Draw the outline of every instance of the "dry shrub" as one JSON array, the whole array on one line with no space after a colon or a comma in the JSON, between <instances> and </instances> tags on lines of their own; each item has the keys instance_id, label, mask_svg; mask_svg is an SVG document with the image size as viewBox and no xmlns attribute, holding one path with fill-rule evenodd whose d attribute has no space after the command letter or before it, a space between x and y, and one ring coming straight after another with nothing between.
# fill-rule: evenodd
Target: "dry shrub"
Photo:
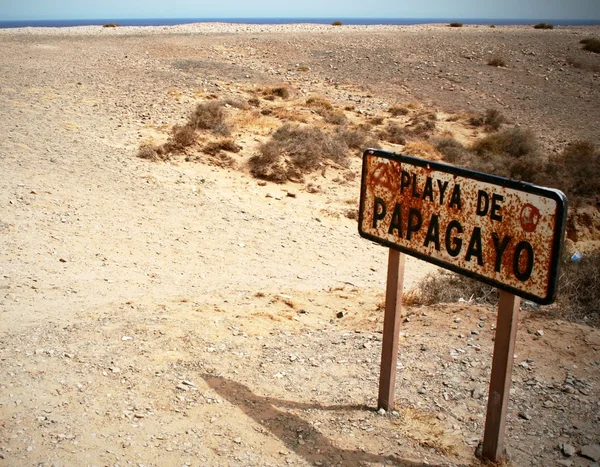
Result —
<instances>
[{"instance_id":1,"label":"dry shrub","mask_svg":"<svg viewBox=\"0 0 600 467\"><path fill-rule=\"evenodd\" d=\"M499 57L494 57L489 60L488 59L487 65L497 67L505 67L506 65L505 60Z\"/></svg>"},{"instance_id":2,"label":"dry shrub","mask_svg":"<svg viewBox=\"0 0 600 467\"><path fill-rule=\"evenodd\" d=\"M343 111L339 110L331 110L320 113L325 122L332 124L339 125L345 124L347 122L347 118Z\"/></svg>"},{"instance_id":3,"label":"dry shrub","mask_svg":"<svg viewBox=\"0 0 600 467\"><path fill-rule=\"evenodd\" d=\"M248 103L238 98L227 98L224 102L225 104L237 109L243 110L247 110L249 106Z\"/></svg>"},{"instance_id":4,"label":"dry shrub","mask_svg":"<svg viewBox=\"0 0 600 467\"><path fill-rule=\"evenodd\" d=\"M334 26L342 26L342 22L340 21L335 21L331 24Z\"/></svg>"},{"instance_id":5,"label":"dry shrub","mask_svg":"<svg viewBox=\"0 0 600 467\"><path fill-rule=\"evenodd\" d=\"M463 25L462 23L458 22L453 22L449 24L449 27L462 27Z\"/></svg>"},{"instance_id":6,"label":"dry shrub","mask_svg":"<svg viewBox=\"0 0 600 467\"><path fill-rule=\"evenodd\" d=\"M270 115L279 119L287 121L298 122L302 122L306 124L307 120L306 116L298 112L297 110L284 107L276 107L272 109L263 109L266 110L271 110Z\"/></svg>"},{"instance_id":7,"label":"dry shrub","mask_svg":"<svg viewBox=\"0 0 600 467\"><path fill-rule=\"evenodd\" d=\"M433 141L435 147L443 156L444 160L450 163L458 165L464 165L464 161L469 160L472 156L468 149L463 146L460 142L453 138L440 138Z\"/></svg>"},{"instance_id":8,"label":"dry shrub","mask_svg":"<svg viewBox=\"0 0 600 467\"><path fill-rule=\"evenodd\" d=\"M444 270L435 273L431 273L424 277L416 286L413 300L413 304L430 305L438 303L448 303L457 302L462 299L473 303L496 304L498 300L498 292L494 287L460 274Z\"/></svg>"},{"instance_id":9,"label":"dry shrub","mask_svg":"<svg viewBox=\"0 0 600 467\"><path fill-rule=\"evenodd\" d=\"M369 122L370 123L375 126L381 125L384 121L386 119L382 116L377 116L370 119Z\"/></svg>"},{"instance_id":10,"label":"dry shrub","mask_svg":"<svg viewBox=\"0 0 600 467\"><path fill-rule=\"evenodd\" d=\"M544 162L539 151L539 146L534 134L530 131L514 128L491 134L475 142L472 148L474 157L464 162L468 167L481 172L489 173L508 178L534 183L539 183L540 175L544 173Z\"/></svg>"},{"instance_id":11,"label":"dry shrub","mask_svg":"<svg viewBox=\"0 0 600 467\"><path fill-rule=\"evenodd\" d=\"M593 204L600 200L600 150L594 143L587 141L577 141L567 146L560 154L550 159L545 169L547 183L560 189L568 195L569 200L573 201L575 205L587 201Z\"/></svg>"},{"instance_id":12,"label":"dry shrub","mask_svg":"<svg viewBox=\"0 0 600 467\"><path fill-rule=\"evenodd\" d=\"M105 28L116 28L121 26L117 23L107 23L102 26Z\"/></svg>"},{"instance_id":13,"label":"dry shrub","mask_svg":"<svg viewBox=\"0 0 600 467\"><path fill-rule=\"evenodd\" d=\"M485 126L487 131L495 131L499 130L502 124L506 122L506 118L504 116L499 110L495 109L487 109L483 122Z\"/></svg>"},{"instance_id":14,"label":"dry shrub","mask_svg":"<svg viewBox=\"0 0 600 467\"><path fill-rule=\"evenodd\" d=\"M253 107L259 107L260 105L260 99L259 99L255 97L251 97L253 98L248 99L248 104Z\"/></svg>"},{"instance_id":15,"label":"dry shrub","mask_svg":"<svg viewBox=\"0 0 600 467\"><path fill-rule=\"evenodd\" d=\"M487 153L491 153L512 158L519 158L536 153L538 149L538 143L534 134L529 130L523 130L519 128L512 128L496 133L487 136L475 142L473 146L473 150L480 155Z\"/></svg>"},{"instance_id":16,"label":"dry shrub","mask_svg":"<svg viewBox=\"0 0 600 467\"><path fill-rule=\"evenodd\" d=\"M583 255L579 261L574 262L568 254L563 255L561 261L556 304L542 307L540 315L555 318L561 318L571 321L582 322L589 325L600 326L600 310L597 305L600 301L600 250L595 250ZM432 305L430 304L456 302L461 299L473 302L493 305L497 304L499 295L496 288L453 272L443 270L437 273L429 274L418 283L411 297L413 304Z\"/></svg>"},{"instance_id":17,"label":"dry shrub","mask_svg":"<svg viewBox=\"0 0 600 467\"><path fill-rule=\"evenodd\" d=\"M436 128L436 124L435 120L431 119L423 120L416 117L412 122L409 128L409 133L412 135L427 138L431 135Z\"/></svg>"},{"instance_id":18,"label":"dry shrub","mask_svg":"<svg viewBox=\"0 0 600 467\"><path fill-rule=\"evenodd\" d=\"M152 161L157 161L162 160L162 156L157 152L157 147L152 144L153 143L145 142L140 145L137 155L140 158Z\"/></svg>"},{"instance_id":19,"label":"dry shrub","mask_svg":"<svg viewBox=\"0 0 600 467\"><path fill-rule=\"evenodd\" d=\"M552 29L555 27L551 24L545 23L544 21L533 26L535 30L536 29Z\"/></svg>"},{"instance_id":20,"label":"dry shrub","mask_svg":"<svg viewBox=\"0 0 600 467\"><path fill-rule=\"evenodd\" d=\"M198 104L196 108L189 117L188 121L188 125L195 130L200 129L210 130L215 133L225 136L229 135L230 131L226 123L226 114L224 108L224 103L219 101L212 101Z\"/></svg>"},{"instance_id":21,"label":"dry shrub","mask_svg":"<svg viewBox=\"0 0 600 467\"><path fill-rule=\"evenodd\" d=\"M398 144L402 145L406 143L405 130L401 127L394 123L389 123L386 129L379 134L380 138L384 140L394 144Z\"/></svg>"},{"instance_id":22,"label":"dry shrub","mask_svg":"<svg viewBox=\"0 0 600 467\"><path fill-rule=\"evenodd\" d=\"M394 117L406 115L410 112L408 108L404 106L394 105L388 109L388 112Z\"/></svg>"},{"instance_id":23,"label":"dry shrub","mask_svg":"<svg viewBox=\"0 0 600 467\"><path fill-rule=\"evenodd\" d=\"M581 41L582 45L584 43L583 50L590 51L596 53L600 53L600 40L599 40L595 38L586 38Z\"/></svg>"},{"instance_id":24,"label":"dry shrub","mask_svg":"<svg viewBox=\"0 0 600 467\"><path fill-rule=\"evenodd\" d=\"M551 308L551 315L572 321L579 321L591 325L600 326L600 309L598 305L600 301L600 263L600 250L595 250L583 255L579 261L575 262L567 255L563 255L561 266L557 296L557 306Z\"/></svg>"},{"instance_id":25,"label":"dry shrub","mask_svg":"<svg viewBox=\"0 0 600 467\"><path fill-rule=\"evenodd\" d=\"M333 110L333 106L331 102L324 98L319 96L310 96L306 101L306 105L311 108L319 110Z\"/></svg>"},{"instance_id":26,"label":"dry shrub","mask_svg":"<svg viewBox=\"0 0 600 467\"><path fill-rule=\"evenodd\" d=\"M219 140L210 142L205 145L202 149L202 153L203 152L210 155L215 155L221 151L225 151L230 152L237 153L242 149L230 138L224 138Z\"/></svg>"},{"instance_id":27,"label":"dry shrub","mask_svg":"<svg viewBox=\"0 0 600 467\"><path fill-rule=\"evenodd\" d=\"M324 163L325 159L329 159L342 166L347 166L348 147L342 139L334 137L313 126L303 126L286 123L275 132L270 140L260 146L259 154L252 157L249 162L251 173L256 177L271 180L281 184L288 180L298 181L302 179L302 175L314 171Z\"/></svg>"},{"instance_id":28,"label":"dry shrub","mask_svg":"<svg viewBox=\"0 0 600 467\"><path fill-rule=\"evenodd\" d=\"M270 87L262 90L262 93L265 99L274 100L275 97L278 97L282 99L286 99L290 97L289 89L285 86L276 86L274 87Z\"/></svg>"},{"instance_id":29,"label":"dry shrub","mask_svg":"<svg viewBox=\"0 0 600 467\"><path fill-rule=\"evenodd\" d=\"M185 151L188 147L192 146L196 143L197 135L195 129L188 124L184 125L176 125L173 127L171 135L167 141L162 147L163 151L168 154L171 153L180 153Z\"/></svg>"},{"instance_id":30,"label":"dry shrub","mask_svg":"<svg viewBox=\"0 0 600 467\"><path fill-rule=\"evenodd\" d=\"M336 133L339 138L345 142L350 149L357 149L361 151L368 147L371 148L378 148L380 147L377 141L372 138L369 133L360 127L354 128L355 129L344 127L336 129Z\"/></svg>"},{"instance_id":31,"label":"dry shrub","mask_svg":"<svg viewBox=\"0 0 600 467\"><path fill-rule=\"evenodd\" d=\"M408 155L425 159L433 161L439 161L443 159L443 156L430 142L422 140L408 142L405 146L403 152Z\"/></svg>"}]
</instances>

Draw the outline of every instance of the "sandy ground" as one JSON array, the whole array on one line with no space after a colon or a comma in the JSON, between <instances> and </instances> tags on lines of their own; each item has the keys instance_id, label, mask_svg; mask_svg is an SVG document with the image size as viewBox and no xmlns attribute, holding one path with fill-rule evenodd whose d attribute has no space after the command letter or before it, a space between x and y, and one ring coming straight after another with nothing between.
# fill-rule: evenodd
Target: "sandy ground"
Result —
<instances>
[{"instance_id":1,"label":"sandy ground","mask_svg":"<svg viewBox=\"0 0 600 467\"><path fill-rule=\"evenodd\" d=\"M350 465L478 465L473 450L482 437L495 317L494 310L462 304L408 310L401 337L397 411L383 415L375 413L387 251L358 237L356 222L344 215L357 201L359 178L341 181L335 169L313 178L321 192L309 193L302 184L261 184L242 171L189 162L151 163L135 157L141 140L165 137L169 127L184 120L194 105L210 96L246 98L255 86L286 83L297 98L319 93L341 106L353 105L363 116L377 116L393 103L420 103L442 114L499 108L514 122L537 131L550 152L575 139L595 139L600 121L599 58L579 50L579 39L599 33L598 28L560 28L549 32L520 27L374 27L190 25L164 28L96 28L0 30L0 321L0 465ZM521 321L506 441L513 465L595 465L587 452L600 442L598 397L600 333L595 329L525 314ZM269 132L235 134L245 160ZM409 257L406 281L407 289L433 268ZM508 68L492 68L485 62L496 53L506 58Z\"/></svg>"}]
</instances>

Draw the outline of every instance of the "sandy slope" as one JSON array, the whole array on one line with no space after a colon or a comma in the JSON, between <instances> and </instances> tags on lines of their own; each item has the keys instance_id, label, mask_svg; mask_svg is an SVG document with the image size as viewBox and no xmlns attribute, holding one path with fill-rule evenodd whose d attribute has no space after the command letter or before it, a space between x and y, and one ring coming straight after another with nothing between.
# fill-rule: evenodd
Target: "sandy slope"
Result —
<instances>
[{"instance_id":1,"label":"sandy slope","mask_svg":"<svg viewBox=\"0 0 600 467\"><path fill-rule=\"evenodd\" d=\"M255 84L288 82L298 95L318 93L376 116L389 103L426 99L443 109L482 110L500 101L507 116L546 133L548 146L595 135L599 118L598 73L565 67L562 52L579 55L575 43L591 31L574 28L541 36L523 28L467 28L457 32L434 26L409 28L249 27L218 26L159 29L0 31L0 238L0 465L423 465L465 465L474 463L473 450L481 436L494 323L494 311L461 305L414 310L403 334L397 414L374 414L382 311L376 310L385 284L386 250L359 238L355 223L343 214L358 198L358 180L336 183L334 170L318 178L323 192L313 195L297 184L261 186L246 174L196 163L152 164L134 157L140 141L182 120L194 104L209 94L241 96ZM548 465L564 456L555 448L562 441L578 448L597 442L599 333L594 329L529 317L523 321L515 373L515 398L509 414L509 448L517 465ZM515 59L506 71L485 66L488 49L499 49ZM432 269L429 265L408 259L407 286ZM249 156L257 142L244 132L235 136ZM572 466L591 464L577 455ZM310 72L299 72L295 64L305 64Z\"/></svg>"}]
</instances>

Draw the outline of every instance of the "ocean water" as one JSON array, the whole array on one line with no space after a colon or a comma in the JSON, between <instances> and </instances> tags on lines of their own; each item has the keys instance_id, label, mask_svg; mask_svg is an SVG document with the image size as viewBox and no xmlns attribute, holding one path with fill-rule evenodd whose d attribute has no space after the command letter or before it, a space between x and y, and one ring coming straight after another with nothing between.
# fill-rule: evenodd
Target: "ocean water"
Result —
<instances>
[{"instance_id":1,"label":"ocean water","mask_svg":"<svg viewBox=\"0 0 600 467\"><path fill-rule=\"evenodd\" d=\"M10 21L0 20L0 28L43 27L65 27L95 25L103 25L109 23L116 23L122 26L166 26L205 22L214 22L252 24L296 24L300 23L323 24L330 24L334 21L339 21L347 25L407 25L441 23L460 22L464 24L471 24L484 25L488 24L503 25L521 25L536 24L540 22L544 22L559 26L575 25L573 26L600 25L600 20L567 20L529 19L490 19L430 18L151 18L117 19L107 19L43 20L30 20Z\"/></svg>"}]
</instances>

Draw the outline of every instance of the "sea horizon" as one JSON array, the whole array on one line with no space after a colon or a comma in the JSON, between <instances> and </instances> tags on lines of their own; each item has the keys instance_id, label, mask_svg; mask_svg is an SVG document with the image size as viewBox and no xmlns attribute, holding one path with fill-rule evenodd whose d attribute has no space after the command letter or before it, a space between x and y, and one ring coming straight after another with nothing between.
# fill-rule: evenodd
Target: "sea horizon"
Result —
<instances>
[{"instance_id":1,"label":"sea horizon","mask_svg":"<svg viewBox=\"0 0 600 467\"><path fill-rule=\"evenodd\" d=\"M102 26L111 23L121 26L172 26L184 24L201 23L261 24L269 25L280 24L298 24L302 23L331 25L334 21L339 21L345 25L406 25L435 24L455 22L460 22L466 25L526 25L544 22L559 26L591 26L600 25L600 20L574 19L511 19L469 18L346 18L340 17L338 18L129 18L75 19L29 20L0 20L0 28L49 27Z\"/></svg>"}]
</instances>

